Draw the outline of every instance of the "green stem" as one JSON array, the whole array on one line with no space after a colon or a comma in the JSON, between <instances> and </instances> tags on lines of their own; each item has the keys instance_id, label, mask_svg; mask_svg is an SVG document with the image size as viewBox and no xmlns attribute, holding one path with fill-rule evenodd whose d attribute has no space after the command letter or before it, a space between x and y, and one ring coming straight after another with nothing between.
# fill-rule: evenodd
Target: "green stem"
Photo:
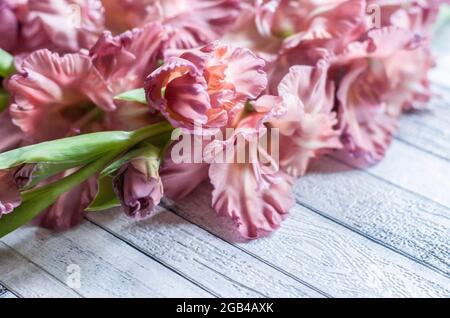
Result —
<instances>
[{"instance_id":1,"label":"green stem","mask_svg":"<svg viewBox=\"0 0 450 318\"><path fill-rule=\"evenodd\" d=\"M142 128L133 132L132 133L131 139L133 144L134 145L147 139L156 136L166 133L171 132L174 128L167 122L162 122L153 125Z\"/></svg>"},{"instance_id":2,"label":"green stem","mask_svg":"<svg viewBox=\"0 0 450 318\"><path fill-rule=\"evenodd\" d=\"M26 191L22 193L23 203L11 213L4 216L0 219L0 237L4 236L30 221L38 215L44 210L49 207L63 194L78 186L89 178L102 170L117 157L125 151L146 139L166 133L173 129L168 123L160 123L143 128L131 133L131 138L124 147L117 148L100 158L88 164L74 173L66 177L55 182L33 190Z\"/></svg>"}]
</instances>

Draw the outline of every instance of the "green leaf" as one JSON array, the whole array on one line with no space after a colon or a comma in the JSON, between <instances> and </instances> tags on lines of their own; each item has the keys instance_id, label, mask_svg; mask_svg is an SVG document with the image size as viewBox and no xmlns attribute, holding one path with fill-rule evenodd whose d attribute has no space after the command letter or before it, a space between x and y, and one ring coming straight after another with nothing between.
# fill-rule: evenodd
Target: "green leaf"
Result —
<instances>
[{"instance_id":1,"label":"green leaf","mask_svg":"<svg viewBox=\"0 0 450 318\"><path fill-rule=\"evenodd\" d=\"M71 166L78 166L83 163L91 161L99 157L104 154L125 146L130 139L131 134L126 132L102 132L100 133L88 134L41 143L21 148L0 154L0 169L6 169L28 163L67 164L74 164Z\"/></svg>"},{"instance_id":2,"label":"green leaf","mask_svg":"<svg viewBox=\"0 0 450 318\"><path fill-rule=\"evenodd\" d=\"M14 59L12 55L11 55L7 52L1 49L0 50L0 76L4 78L9 77L15 71L14 64Z\"/></svg>"},{"instance_id":3,"label":"green leaf","mask_svg":"<svg viewBox=\"0 0 450 318\"><path fill-rule=\"evenodd\" d=\"M94 212L101 211L115 207L120 206L120 202L115 193L113 187L113 176L103 176L105 177L100 177L98 185L98 192L93 202L89 206L86 210L88 212Z\"/></svg>"},{"instance_id":4,"label":"green leaf","mask_svg":"<svg viewBox=\"0 0 450 318\"><path fill-rule=\"evenodd\" d=\"M96 159L105 154L120 149L125 150L146 139L169 131L173 128L166 122L162 122L133 132L113 131L88 134L51 141L25 147L0 154L0 169L6 169L28 163L67 164L67 167L76 167Z\"/></svg>"},{"instance_id":5,"label":"green leaf","mask_svg":"<svg viewBox=\"0 0 450 318\"><path fill-rule=\"evenodd\" d=\"M28 191L22 192L23 203L11 213L3 216L0 220L0 238L15 230L21 226L27 223L37 216L42 211L55 203L59 196L69 191L80 184L99 171L119 154L118 152L112 152L89 164L67 177L57 181L57 182L35 189Z\"/></svg>"},{"instance_id":6,"label":"green leaf","mask_svg":"<svg viewBox=\"0 0 450 318\"><path fill-rule=\"evenodd\" d=\"M109 175L113 175L121 166L134 159L139 158L145 158L149 157L154 156L158 157L160 153L160 149L154 146L147 141L142 143L137 147L133 149L127 153L122 157L116 161L111 164L101 172L101 176L104 177Z\"/></svg>"},{"instance_id":7,"label":"green leaf","mask_svg":"<svg viewBox=\"0 0 450 318\"><path fill-rule=\"evenodd\" d=\"M23 190L25 190L33 188L40 183L40 182L74 167L73 163L50 164L44 163L37 163L31 177L31 183L26 186ZM82 166L89 163L90 161L80 162L79 161L78 166Z\"/></svg>"},{"instance_id":8,"label":"green leaf","mask_svg":"<svg viewBox=\"0 0 450 318\"><path fill-rule=\"evenodd\" d=\"M22 192L23 203L11 213L3 216L0 220L0 238L35 218L41 212L56 202L57 198L80 184L106 167L111 162L122 153L137 144L151 137L167 133L173 129L167 122L162 122L130 133L126 132L108 132L83 135L40 144L23 148L0 155L0 169L12 167L29 161L48 164L53 162L57 166L43 168L42 175L55 173L64 168L71 167L70 162L79 164L88 160L94 160L74 173L51 184L38 188ZM96 150L95 146L103 148L105 144L119 146L109 149L105 152ZM77 147L78 151L71 149L71 147ZM66 152L62 155L57 151ZM72 152L73 158L68 154ZM112 142L107 137L113 138ZM97 157L92 156L97 153Z\"/></svg>"},{"instance_id":9,"label":"green leaf","mask_svg":"<svg viewBox=\"0 0 450 318\"><path fill-rule=\"evenodd\" d=\"M115 99L127 101L135 102L143 104L147 104L146 96L144 88L140 88L142 89L137 89L123 93L115 97Z\"/></svg>"}]
</instances>

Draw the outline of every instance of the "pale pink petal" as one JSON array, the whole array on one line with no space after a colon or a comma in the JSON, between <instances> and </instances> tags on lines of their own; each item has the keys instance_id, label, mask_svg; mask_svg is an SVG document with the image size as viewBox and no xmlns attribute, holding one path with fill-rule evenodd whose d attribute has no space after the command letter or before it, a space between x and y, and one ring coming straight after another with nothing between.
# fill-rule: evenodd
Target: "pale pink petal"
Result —
<instances>
[{"instance_id":1,"label":"pale pink petal","mask_svg":"<svg viewBox=\"0 0 450 318\"><path fill-rule=\"evenodd\" d=\"M370 162L378 161L384 157L386 151L392 140L393 135L397 128L398 114L390 114L387 109L387 104L390 101L384 100L389 88L385 87L389 82L387 78L383 77L376 80L380 82L373 82L367 73L369 71L366 62L360 62L353 67L343 79L337 93L337 97L340 103L340 109L339 114L341 125L343 132L343 140L346 147L353 155L362 157Z\"/></svg>"},{"instance_id":2,"label":"pale pink petal","mask_svg":"<svg viewBox=\"0 0 450 318\"><path fill-rule=\"evenodd\" d=\"M134 29L114 37L109 32L105 32L90 51L94 64L104 78L109 81L113 91L117 94L134 89L142 87L146 76L155 70L158 59L161 53L161 44L163 33L162 25L158 23L149 23L139 29Z\"/></svg>"},{"instance_id":3,"label":"pale pink petal","mask_svg":"<svg viewBox=\"0 0 450 318\"><path fill-rule=\"evenodd\" d=\"M236 20L239 13L239 0L163 0L159 2L161 9L165 29L169 37L168 46L174 48L192 48L209 43L220 38L227 30L231 28Z\"/></svg>"},{"instance_id":4,"label":"pale pink petal","mask_svg":"<svg viewBox=\"0 0 450 318\"><path fill-rule=\"evenodd\" d=\"M334 103L334 84L327 78L328 65L320 62L316 67L306 66L294 66L279 84L279 93L288 109L285 115L271 120L272 126L280 129L280 166L290 174L297 177L305 174L310 161L320 155L335 149L341 148L340 133L335 127L337 123L336 115L332 110Z\"/></svg>"},{"instance_id":5,"label":"pale pink petal","mask_svg":"<svg viewBox=\"0 0 450 318\"><path fill-rule=\"evenodd\" d=\"M261 235L267 234L277 229L282 221L286 218L288 211L295 203L294 197L291 191L292 180L287 176L280 173L278 183L272 183L268 189L260 189L258 181L253 171L252 164L212 164L209 173L210 180L214 187L212 195L212 204L214 209L221 215L230 217L236 224L242 236L251 239L257 238Z\"/></svg>"},{"instance_id":6,"label":"pale pink petal","mask_svg":"<svg viewBox=\"0 0 450 318\"><path fill-rule=\"evenodd\" d=\"M107 29L112 31L115 34L121 33L134 28L139 28L148 23L153 22L162 18L162 12L157 0L102 0L102 3L105 9L106 23Z\"/></svg>"},{"instance_id":7,"label":"pale pink petal","mask_svg":"<svg viewBox=\"0 0 450 318\"><path fill-rule=\"evenodd\" d=\"M115 107L112 94L105 82L93 65L89 57L79 54L68 54L60 56L47 50L39 50L27 57L23 62L20 73L12 76L8 83L8 90L12 93L13 103L11 107L11 115L15 124L20 127L25 134L32 137L35 141L39 141L63 137L69 134L85 131L89 131L94 119L102 111L113 111Z\"/></svg>"},{"instance_id":8,"label":"pale pink petal","mask_svg":"<svg viewBox=\"0 0 450 318\"><path fill-rule=\"evenodd\" d=\"M77 0L28 0L26 13L21 19L21 28L22 44L26 50L30 51L42 48L47 48L59 52L76 52L82 48L90 48L104 29L104 25L103 8L100 0L86 0L81 2Z\"/></svg>"}]
</instances>

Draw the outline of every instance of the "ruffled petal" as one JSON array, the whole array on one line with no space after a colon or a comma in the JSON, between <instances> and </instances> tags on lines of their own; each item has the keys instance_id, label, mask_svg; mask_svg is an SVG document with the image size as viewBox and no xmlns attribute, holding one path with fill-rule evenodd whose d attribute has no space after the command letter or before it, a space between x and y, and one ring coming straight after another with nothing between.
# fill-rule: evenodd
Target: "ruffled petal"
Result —
<instances>
[{"instance_id":1,"label":"ruffled petal","mask_svg":"<svg viewBox=\"0 0 450 318\"><path fill-rule=\"evenodd\" d=\"M100 0L87 0L81 2L77 0L28 0L26 13L21 20L21 33L23 45L26 50L31 51L38 49L47 48L61 53L72 52L76 52L82 48L90 48L104 29L104 23L103 8Z\"/></svg>"},{"instance_id":2,"label":"ruffled petal","mask_svg":"<svg viewBox=\"0 0 450 318\"><path fill-rule=\"evenodd\" d=\"M334 103L334 84L327 78L328 64L320 62L316 67L306 66L294 66L279 84L279 93L283 98L288 111L285 115L270 121L273 126L280 129L280 166L290 174L297 177L305 174L310 161L322 154L342 147L339 139L340 131L336 130L337 122L336 115L332 110Z\"/></svg>"},{"instance_id":3,"label":"ruffled petal","mask_svg":"<svg viewBox=\"0 0 450 318\"><path fill-rule=\"evenodd\" d=\"M23 61L20 73L12 76L8 83L8 88L12 95L11 115L15 124L36 141L60 138L72 133L90 130L85 126L90 124L94 118L90 118L102 111L111 111L115 109L112 93L92 63L89 57L79 54L68 54L60 56L45 49L34 52Z\"/></svg>"},{"instance_id":4,"label":"ruffled petal","mask_svg":"<svg viewBox=\"0 0 450 318\"><path fill-rule=\"evenodd\" d=\"M236 224L242 236L251 239L257 238L261 235L267 234L277 229L282 221L286 218L288 211L295 203L293 195L291 191L292 181L288 176L279 173L277 183L271 183L270 187L265 189L260 189L259 184L253 170L252 164L227 164L212 164L209 171L210 180L214 187L212 195L212 205L218 214L230 217Z\"/></svg>"},{"instance_id":5,"label":"ruffled petal","mask_svg":"<svg viewBox=\"0 0 450 318\"><path fill-rule=\"evenodd\" d=\"M208 43L218 39L228 30L232 27L237 18L239 13L240 1L236 0L164 0L158 2L162 10L163 21L168 37L167 46L174 48L194 48Z\"/></svg>"},{"instance_id":6,"label":"ruffled petal","mask_svg":"<svg viewBox=\"0 0 450 318\"><path fill-rule=\"evenodd\" d=\"M162 18L162 12L157 0L102 0L102 3L105 9L106 25L107 29L112 31L114 34L118 34L134 28L139 28L147 24Z\"/></svg>"},{"instance_id":7,"label":"ruffled petal","mask_svg":"<svg viewBox=\"0 0 450 318\"><path fill-rule=\"evenodd\" d=\"M100 38L90 52L94 65L99 71L110 83L114 92L119 93L137 88L142 87L146 76L152 72L156 67L157 58L161 55L161 45L163 29L160 23L149 23L139 29L134 29L114 37L109 32L105 32Z\"/></svg>"}]
</instances>

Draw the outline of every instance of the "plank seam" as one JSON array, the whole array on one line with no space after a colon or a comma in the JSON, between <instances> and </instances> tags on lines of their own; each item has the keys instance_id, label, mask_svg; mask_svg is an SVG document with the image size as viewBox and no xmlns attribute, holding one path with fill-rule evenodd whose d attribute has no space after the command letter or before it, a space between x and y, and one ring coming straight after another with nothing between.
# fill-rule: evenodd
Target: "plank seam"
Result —
<instances>
[{"instance_id":1,"label":"plank seam","mask_svg":"<svg viewBox=\"0 0 450 318\"><path fill-rule=\"evenodd\" d=\"M375 243L415 262L431 270L448 279L450 279L450 275L444 271L436 267L435 266L417 258L404 251L375 238L368 234L363 232L348 224L339 220L320 210L313 207L308 204L296 199L297 203L305 208L339 225L344 227L352 232L362 236L367 239Z\"/></svg>"},{"instance_id":2,"label":"plank seam","mask_svg":"<svg viewBox=\"0 0 450 318\"><path fill-rule=\"evenodd\" d=\"M4 289L2 293L0 293L0 296L6 294L8 292L12 293L14 295L19 298L24 298L23 296L12 288L8 286L9 285L0 280L0 284Z\"/></svg>"},{"instance_id":3,"label":"plank seam","mask_svg":"<svg viewBox=\"0 0 450 318\"><path fill-rule=\"evenodd\" d=\"M207 268L218 275L222 277L228 281L239 286L251 291L259 295L264 298L270 298L270 297L260 292L241 283L227 276L211 267L206 264L203 263L196 259L194 259L195 262Z\"/></svg>"},{"instance_id":4,"label":"plank seam","mask_svg":"<svg viewBox=\"0 0 450 318\"><path fill-rule=\"evenodd\" d=\"M76 294L82 298L86 298L76 290L68 287L66 284L57 277L48 271L38 264L31 260L27 257L2 240L0 240L1 244L2 243L9 248L17 255L21 257L44 272L48 274L48 275L56 280L56 282L65 288L72 291Z\"/></svg>"},{"instance_id":5,"label":"plank seam","mask_svg":"<svg viewBox=\"0 0 450 318\"><path fill-rule=\"evenodd\" d=\"M198 224L193 222L187 218L177 212L176 209L182 209L177 205L175 208L165 202L161 202L161 206L169 212L174 214L193 225L203 230L217 238L222 241L226 243L248 255L260 261L261 262L294 280L307 287L327 298L334 298L330 295L309 283L299 278L285 270L273 264L253 253L239 246L234 244L223 238L217 235L206 228Z\"/></svg>"},{"instance_id":6,"label":"plank seam","mask_svg":"<svg viewBox=\"0 0 450 318\"><path fill-rule=\"evenodd\" d=\"M418 193L412 190L405 188L400 185L399 185L370 172L370 171L360 168L345 161L331 156L326 156L330 159L337 162L359 171L360 171L378 180L396 188L399 190L403 191L418 197L424 200L434 204L442 208L450 214L450 208L446 206L441 203L437 202L430 198L420 193Z\"/></svg>"},{"instance_id":7,"label":"plank seam","mask_svg":"<svg viewBox=\"0 0 450 318\"><path fill-rule=\"evenodd\" d=\"M171 266L160 259L149 253L141 248L135 244L129 241L124 237L105 227L86 217L85 219L92 224L108 233L109 234L118 239L140 253L143 254L176 274L182 278L188 281L210 294L216 298L220 298L220 296L202 284L194 280Z\"/></svg>"},{"instance_id":8,"label":"plank seam","mask_svg":"<svg viewBox=\"0 0 450 318\"><path fill-rule=\"evenodd\" d=\"M423 148L417 145L405 140L402 138L398 136L396 136L393 138L404 144L413 148L417 149L417 150L422 152L428 154L445 161L450 163L450 159L443 156L434 152Z\"/></svg>"}]
</instances>

